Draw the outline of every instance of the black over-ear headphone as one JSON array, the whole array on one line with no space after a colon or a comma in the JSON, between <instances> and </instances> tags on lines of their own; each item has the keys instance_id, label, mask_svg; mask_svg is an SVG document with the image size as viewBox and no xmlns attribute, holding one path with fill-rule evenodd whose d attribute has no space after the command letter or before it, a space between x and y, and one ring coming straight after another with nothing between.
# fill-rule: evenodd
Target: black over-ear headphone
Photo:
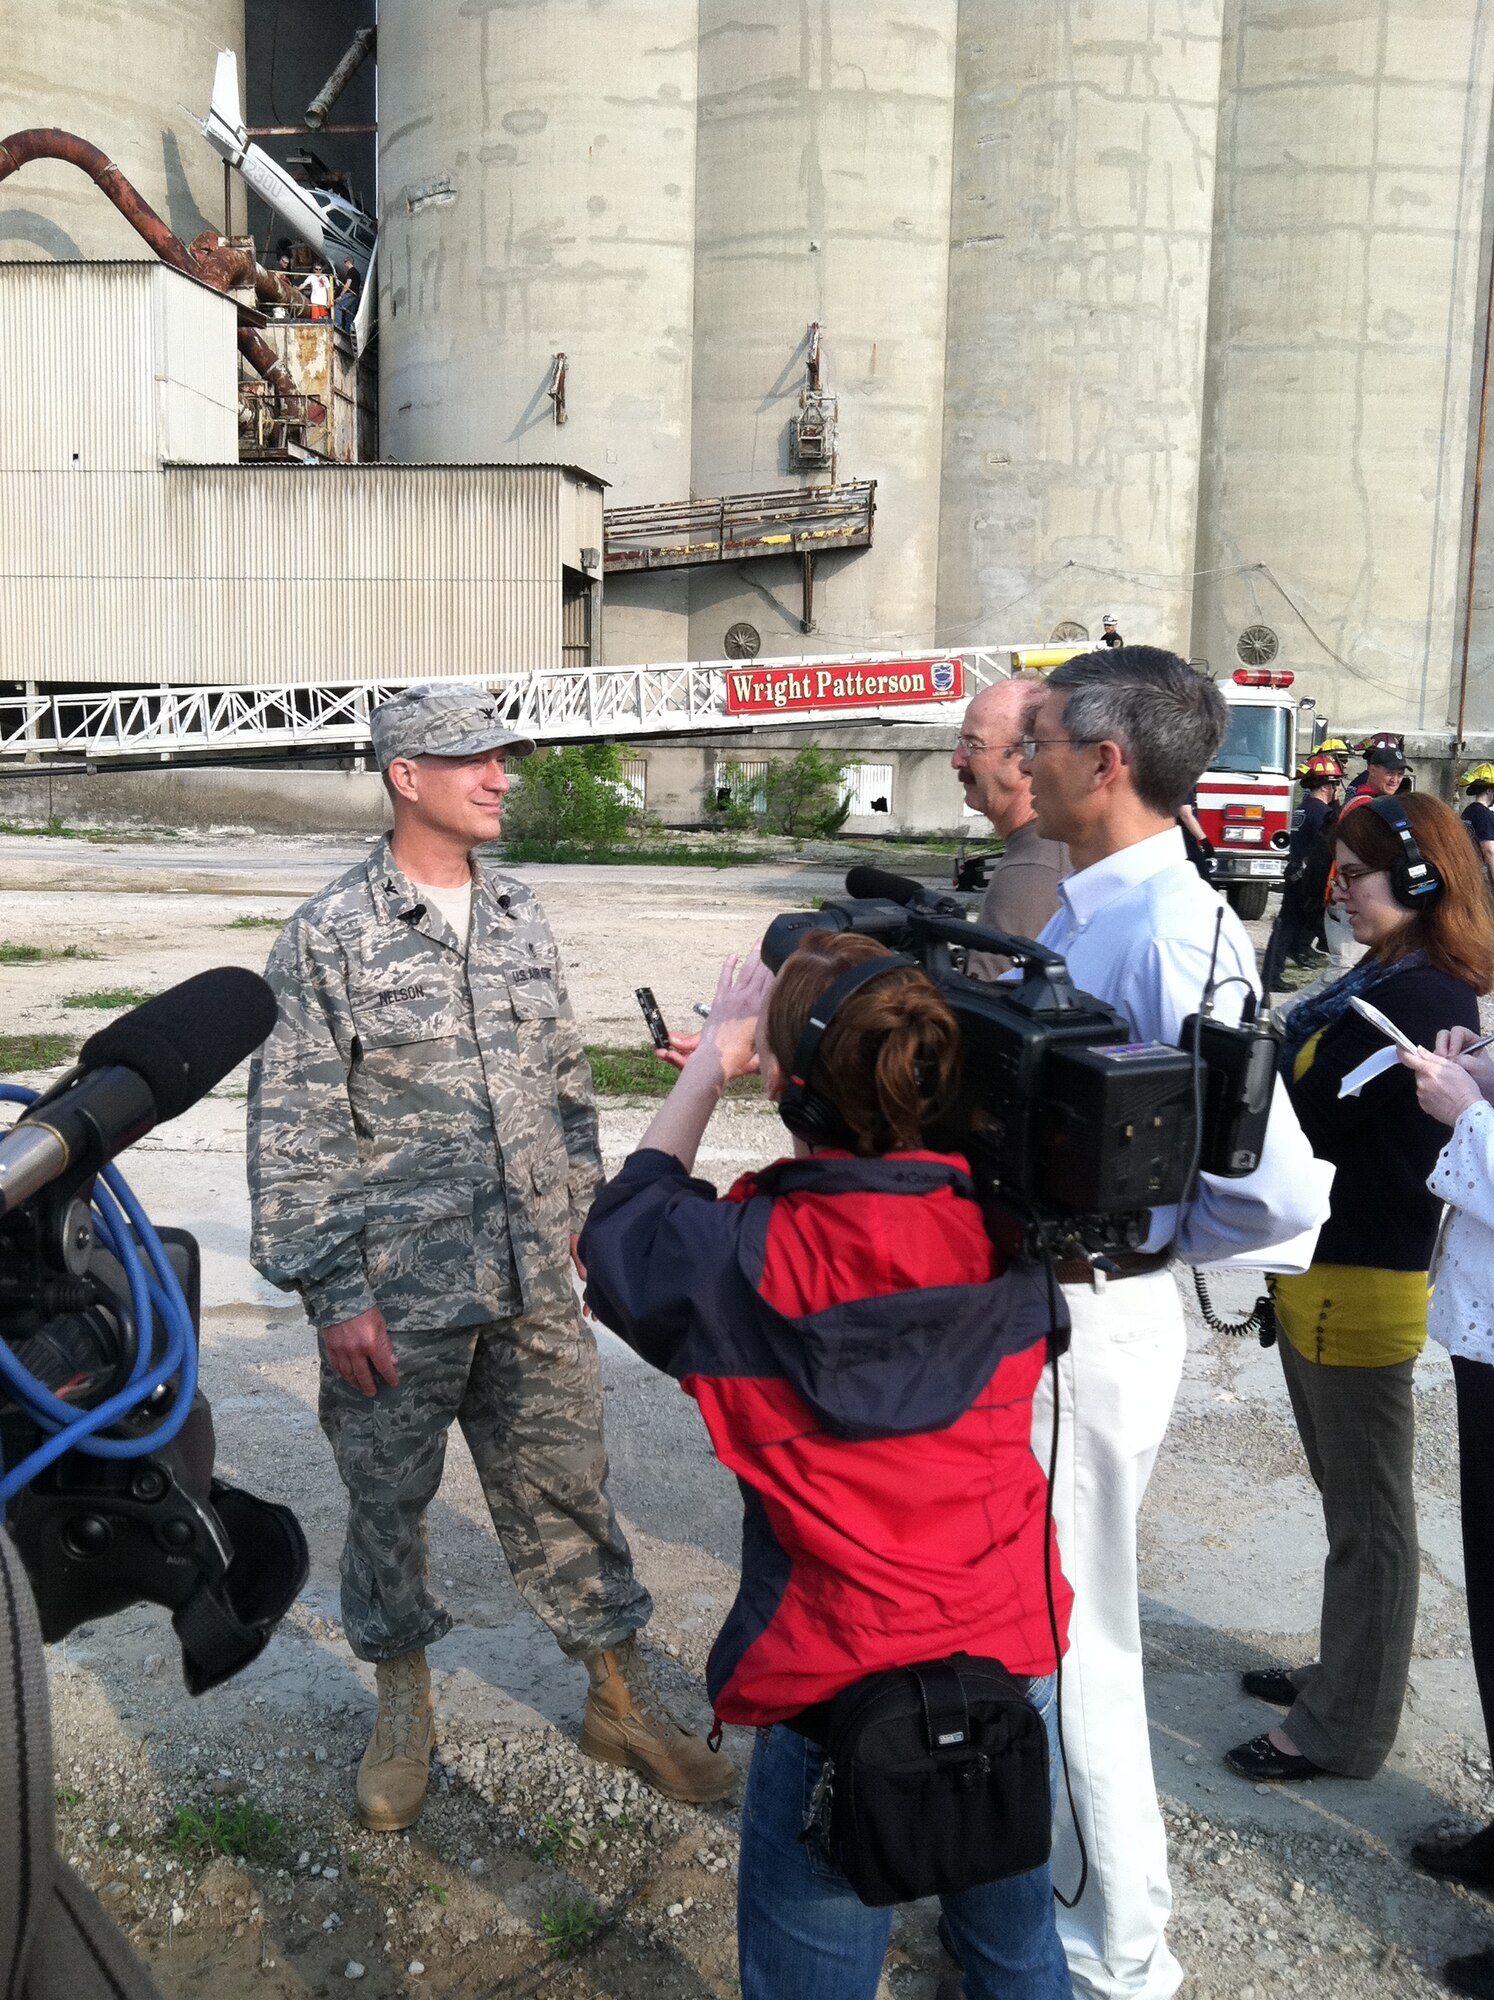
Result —
<instances>
[{"instance_id":1,"label":"black over-ear headphone","mask_svg":"<svg viewBox=\"0 0 1494 2000\"><path fill-rule=\"evenodd\" d=\"M1406 907L1415 910L1427 909L1443 887L1441 879L1421 853L1403 807L1393 797L1375 797L1365 801L1365 806L1376 814L1399 838L1401 853L1389 870L1390 887L1396 900Z\"/></svg>"},{"instance_id":2,"label":"black over-ear headphone","mask_svg":"<svg viewBox=\"0 0 1494 2000\"><path fill-rule=\"evenodd\" d=\"M917 966L917 961L903 954L886 954L871 958L851 968L828 987L813 1004L791 1060L790 1072L778 1105L779 1115L791 1133L811 1144L849 1147L853 1138L837 1106L827 1096L811 1087L811 1078L823 1038L843 1002L860 987L895 970Z\"/></svg>"}]
</instances>

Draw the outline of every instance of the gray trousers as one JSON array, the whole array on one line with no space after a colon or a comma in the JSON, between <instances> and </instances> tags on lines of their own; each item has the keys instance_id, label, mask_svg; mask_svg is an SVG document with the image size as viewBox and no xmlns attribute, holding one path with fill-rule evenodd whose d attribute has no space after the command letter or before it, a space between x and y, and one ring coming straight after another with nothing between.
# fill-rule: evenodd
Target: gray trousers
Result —
<instances>
[{"instance_id":1,"label":"gray trousers","mask_svg":"<svg viewBox=\"0 0 1494 2000\"><path fill-rule=\"evenodd\" d=\"M568 1280L561 1279L523 1316L455 1329L391 1332L400 1380L368 1399L321 1362L320 1414L350 1505L341 1569L343 1624L355 1655L378 1662L424 1648L449 1632L453 1620L429 1591L425 1514L441 1484L449 1426L457 1421L471 1451L499 1541L518 1589L567 1654L578 1658L619 1644L648 1621L652 1600L633 1572L631 1555L608 1495L598 1358L594 1339L582 1321Z\"/></svg>"},{"instance_id":2,"label":"gray trousers","mask_svg":"<svg viewBox=\"0 0 1494 2000\"><path fill-rule=\"evenodd\" d=\"M1413 1360L1380 1367L1328 1366L1307 1360L1282 1336L1279 1347L1293 1410L1311 1473L1322 1498L1329 1548L1324 1570L1319 1663L1294 1674L1299 1696L1281 1726L1302 1753L1329 1771L1349 1777L1370 1778L1382 1767L1396 1739L1408 1674L1418 1600L1419 1549L1412 1471L1414 1437Z\"/></svg>"}]
</instances>

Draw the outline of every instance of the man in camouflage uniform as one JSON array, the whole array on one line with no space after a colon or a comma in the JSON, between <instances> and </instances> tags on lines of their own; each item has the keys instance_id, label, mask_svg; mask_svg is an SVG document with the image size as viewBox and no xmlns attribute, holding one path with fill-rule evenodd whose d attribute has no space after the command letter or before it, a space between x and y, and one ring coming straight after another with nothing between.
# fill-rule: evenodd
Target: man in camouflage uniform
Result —
<instances>
[{"instance_id":1,"label":"man in camouflage uniform","mask_svg":"<svg viewBox=\"0 0 1494 2000\"><path fill-rule=\"evenodd\" d=\"M266 967L281 1012L251 1071L248 1150L255 1266L275 1284L298 1292L320 1337L320 1417L350 1499L341 1575L343 1623L355 1654L376 1663L379 1715L358 1775L358 1807L372 1829L411 1825L424 1800L434 1728L425 1651L453 1622L428 1589L425 1513L439 1486L449 1425L461 1424L515 1583L570 1657L585 1661L590 1681L581 1745L590 1755L635 1769L671 1796L704 1801L730 1791L733 1767L672 1719L651 1688L635 1636L652 1611L607 1495L597 1348L579 1316L568 1270L574 1240L602 1174L594 1095L554 940L532 892L471 850L498 835L507 760L535 747L505 728L489 695L454 683L410 689L374 711L371 734L395 811L392 835L291 917Z\"/></svg>"}]
</instances>

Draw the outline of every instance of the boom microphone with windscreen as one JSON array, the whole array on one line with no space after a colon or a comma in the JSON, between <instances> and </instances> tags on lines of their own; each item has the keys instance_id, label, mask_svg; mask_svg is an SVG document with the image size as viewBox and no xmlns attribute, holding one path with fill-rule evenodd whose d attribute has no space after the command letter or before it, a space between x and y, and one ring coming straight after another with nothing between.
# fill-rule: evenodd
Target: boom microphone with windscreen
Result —
<instances>
[{"instance_id":1,"label":"boom microphone with windscreen","mask_svg":"<svg viewBox=\"0 0 1494 2000\"><path fill-rule=\"evenodd\" d=\"M194 976L145 1003L89 1038L79 1055L78 1073L51 1096L32 1105L0 1143L0 1214L10 1212L69 1169L95 1171L162 1121L174 1118L201 1099L262 1043L274 1026L277 1009L272 991L262 977L241 968L223 966Z\"/></svg>"},{"instance_id":2,"label":"boom microphone with windscreen","mask_svg":"<svg viewBox=\"0 0 1494 2000\"><path fill-rule=\"evenodd\" d=\"M898 905L965 919L965 907L954 898L934 891L918 881L868 865L857 865L846 875L846 889L853 899L892 901Z\"/></svg>"}]
</instances>

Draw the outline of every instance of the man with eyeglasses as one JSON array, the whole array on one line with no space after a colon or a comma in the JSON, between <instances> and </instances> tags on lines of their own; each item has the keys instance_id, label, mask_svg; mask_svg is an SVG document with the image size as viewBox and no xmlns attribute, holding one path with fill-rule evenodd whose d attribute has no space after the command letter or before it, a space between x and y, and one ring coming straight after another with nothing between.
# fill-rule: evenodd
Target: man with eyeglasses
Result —
<instances>
[{"instance_id":1,"label":"man with eyeglasses","mask_svg":"<svg viewBox=\"0 0 1494 2000\"><path fill-rule=\"evenodd\" d=\"M994 861L977 921L986 927L1023 938L1036 938L1058 909L1058 884L1070 865L1064 845L1044 838L1038 830L1029 779L1021 766L1022 743L1043 693L1041 682L1011 679L983 690L968 705L951 761L969 806L987 818L1003 842L1003 853ZM973 978L996 979L1009 968L1010 960L993 954L971 953L967 968Z\"/></svg>"},{"instance_id":2,"label":"man with eyeglasses","mask_svg":"<svg viewBox=\"0 0 1494 2000\"><path fill-rule=\"evenodd\" d=\"M1245 1266L1304 1269L1317 1228L1326 1216L1330 1170L1316 1161L1279 1083L1261 1163L1254 1175L1228 1181L1200 1175L1195 1196L1180 1208L1156 1209L1142 1249L1111 1260L1106 1274L1059 1266L1073 1331L1059 1370L1062 1419L1053 1506L1065 1571L1076 1591L1062 1701L1076 1808L1091 1863L1087 1889L1074 1908L1057 1911L1075 1992L1083 2000L1169 2000L1183 1977L1163 1935L1171 1906L1166 1844L1151 1767L1137 1585L1136 1519L1180 1382L1187 1338L1171 1257L1196 1264L1234 1258ZM1040 940L1066 957L1076 986L1109 1002L1128 1019L1135 1040L1176 1044L1213 968L1218 1017L1237 1021L1245 994L1259 995L1253 950L1238 919L1188 863L1175 815L1224 738L1228 713L1219 689L1170 652L1134 645L1074 657L1049 674L1022 746L1040 836L1067 844L1073 870L1059 886L1059 909ZM1054 1843L1055 1880L1074 1882L1079 1860L1072 1824L1061 1807ZM1046 1465L1054 1420L1047 1380L1035 1401L1033 1447Z\"/></svg>"}]
</instances>

